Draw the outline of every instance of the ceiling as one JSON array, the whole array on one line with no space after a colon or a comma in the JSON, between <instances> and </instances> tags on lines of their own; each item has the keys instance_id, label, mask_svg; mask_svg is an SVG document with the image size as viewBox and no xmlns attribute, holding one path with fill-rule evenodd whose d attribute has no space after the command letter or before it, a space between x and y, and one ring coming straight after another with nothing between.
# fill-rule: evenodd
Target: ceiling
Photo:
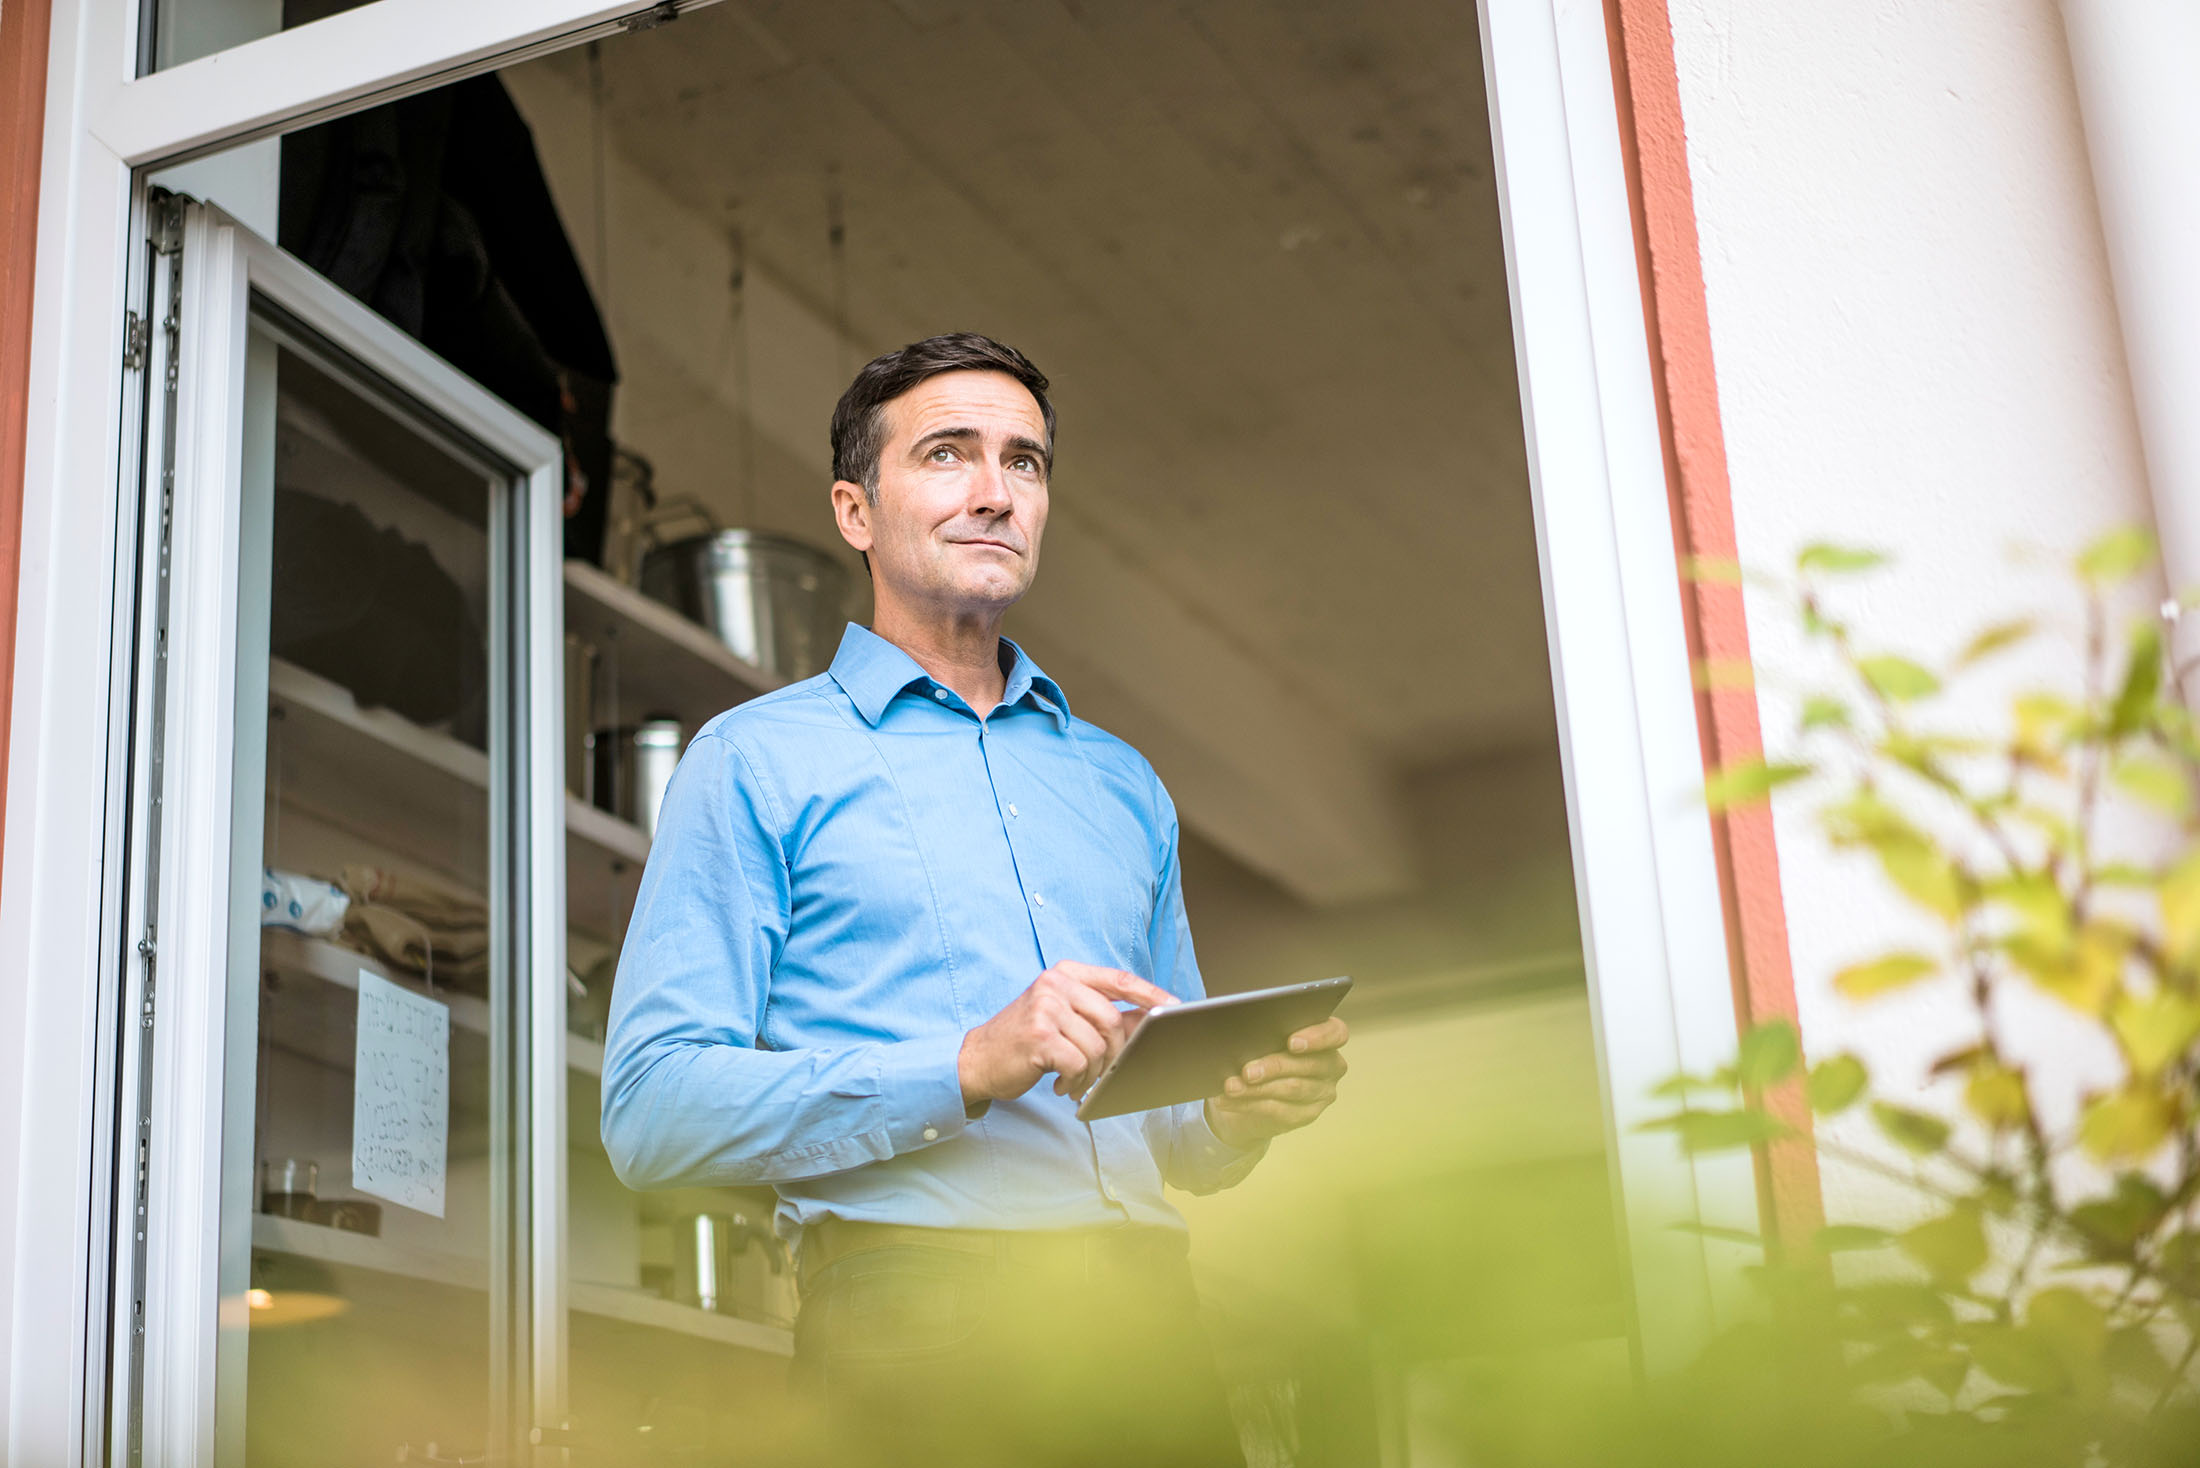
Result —
<instances>
[{"instance_id":1,"label":"ceiling","mask_svg":"<svg viewBox=\"0 0 2200 1468\"><path fill-rule=\"evenodd\" d=\"M1307 818L1343 831L1403 773L1548 743L1555 735L1474 7L1447 0L1311 5L1274 0L726 0L658 29L546 58L509 75L611 320L625 373L620 427L719 505L743 514L826 541L824 424L837 388L868 355L943 329L980 329L1018 344L1052 376L1061 423L1052 526L1038 588L1014 620L1078 700L1080 672L1102 702L1236 705L1243 722L1231 744L1282 787L1350 769L1330 807ZM800 362L785 322L800 318L831 341ZM1240 798L1238 845L1261 845L1260 812ZM592 129L599 117L607 147L600 189ZM1151 740L1120 726L1180 785ZM1176 676L1151 671L1175 649L1187 662Z\"/></svg>"}]
</instances>

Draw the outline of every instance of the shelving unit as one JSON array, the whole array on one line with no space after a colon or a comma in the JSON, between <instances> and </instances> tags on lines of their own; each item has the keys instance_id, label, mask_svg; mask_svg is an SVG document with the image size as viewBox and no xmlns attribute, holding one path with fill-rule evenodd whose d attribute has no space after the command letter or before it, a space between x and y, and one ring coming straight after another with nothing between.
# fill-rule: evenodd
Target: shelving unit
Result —
<instances>
[{"instance_id":1,"label":"shelving unit","mask_svg":"<svg viewBox=\"0 0 2200 1468\"><path fill-rule=\"evenodd\" d=\"M616 706L601 711L600 724L664 715L678 719L689 734L729 707L784 685L785 681L734 655L705 628L584 561L567 561L564 566L566 631L594 645L603 659L604 681Z\"/></svg>"},{"instance_id":2,"label":"shelving unit","mask_svg":"<svg viewBox=\"0 0 2200 1468\"><path fill-rule=\"evenodd\" d=\"M474 891L484 888L489 757L451 736L423 728L387 709L363 709L342 686L279 658L270 667L270 761L281 799L382 846L397 849ZM623 934L626 914L650 847L647 836L632 826L570 796L566 800L568 922L614 939Z\"/></svg>"},{"instance_id":3,"label":"shelving unit","mask_svg":"<svg viewBox=\"0 0 2200 1468\"><path fill-rule=\"evenodd\" d=\"M292 663L274 658L269 681L269 780L275 804L321 834L308 842L321 868L339 860L405 864L465 892L485 890L489 827L490 757L450 733L422 727L388 709L362 708L347 687ZM645 1289L603 1280L645 1271L633 1240L663 1223L670 1198L628 1194L610 1173L595 1124L604 1059L602 1044L569 1031L565 1037L566 1087L576 1168L587 1153L592 1206L560 1222L593 1242L592 1279L571 1278L567 1286L573 1350L600 1372L661 1372L680 1380L708 1367L724 1379L768 1383L793 1353L791 1331L685 1306ZM447 1006L451 1025L453 1205L467 1187L456 1168L460 1135L480 1136L478 1078L487 1063L489 1002L332 941L278 928L260 930L261 1043L292 1058L285 1085L321 1086L322 1105L347 1093L356 1050L359 975L366 971ZM250 1219L256 1274L275 1288L322 1290L351 1302L353 1318L379 1332L391 1311L467 1342L487 1276L483 1260L447 1247L473 1244L475 1223L447 1225L385 1209L381 1237L261 1213ZM603 685L616 699L601 721L667 714L692 731L720 712L782 683L731 653L704 629L585 563L564 566L566 626L600 648ZM620 943L651 845L642 830L569 794L565 802L566 925L587 948ZM304 1150L324 1158L344 1145L341 1119ZM733 1195L707 1190L680 1198L686 1208L730 1208ZM742 1197L739 1207L770 1207L768 1198Z\"/></svg>"},{"instance_id":4,"label":"shelving unit","mask_svg":"<svg viewBox=\"0 0 2200 1468\"><path fill-rule=\"evenodd\" d=\"M322 1267L334 1292L348 1297L386 1289L391 1279L474 1292L486 1290L486 1269L479 1259L392 1244L379 1238L274 1215L258 1214L253 1219L253 1248L261 1253L311 1261ZM700 1310L641 1291L577 1279L569 1285L569 1304L575 1313L656 1331L673 1333L725 1347L779 1357L791 1356L794 1342L790 1331L737 1317Z\"/></svg>"},{"instance_id":5,"label":"shelving unit","mask_svg":"<svg viewBox=\"0 0 2200 1468\"><path fill-rule=\"evenodd\" d=\"M270 927L261 932L261 968L280 977L314 981L326 987L314 999L277 1009L263 1025L263 1036L295 1052L342 1070L352 1063L352 1041L348 1015L334 990L356 994L361 969L448 1006L454 1036L486 1037L489 1027L489 1006L481 998L428 984L355 949L286 929ZM567 1069L595 1079L602 1075L603 1046L579 1035L566 1035ZM315 1018L325 1018L330 1023L314 1024Z\"/></svg>"}]
</instances>

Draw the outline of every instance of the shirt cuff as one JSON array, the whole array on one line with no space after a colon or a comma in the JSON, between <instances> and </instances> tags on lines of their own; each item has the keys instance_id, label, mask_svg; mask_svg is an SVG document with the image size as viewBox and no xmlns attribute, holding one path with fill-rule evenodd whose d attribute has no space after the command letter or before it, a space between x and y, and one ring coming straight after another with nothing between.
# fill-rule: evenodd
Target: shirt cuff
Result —
<instances>
[{"instance_id":1,"label":"shirt cuff","mask_svg":"<svg viewBox=\"0 0 2200 1468\"><path fill-rule=\"evenodd\" d=\"M1243 1179L1264 1156L1269 1146L1268 1139L1258 1139L1248 1148L1235 1147L1221 1139L1213 1130L1208 1119L1205 1101L1189 1103L1190 1118L1180 1131L1179 1140L1195 1170L1217 1188L1228 1187Z\"/></svg>"},{"instance_id":2,"label":"shirt cuff","mask_svg":"<svg viewBox=\"0 0 2200 1468\"><path fill-rule=\"evenodd\" d=\"M964 1035L954 1033L891 1043L881 1047L879 1054L879 1093L885 1104L889 1140L896 1155L930 1146L964 1131L968 1124L959 1076L959 1055Z\"/></svg>"}]
</instances>

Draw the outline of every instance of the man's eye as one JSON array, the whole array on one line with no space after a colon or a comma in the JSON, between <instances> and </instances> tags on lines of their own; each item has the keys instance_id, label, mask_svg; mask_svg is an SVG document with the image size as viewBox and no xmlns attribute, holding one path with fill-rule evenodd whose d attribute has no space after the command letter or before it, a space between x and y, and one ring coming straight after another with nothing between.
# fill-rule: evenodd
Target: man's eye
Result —
<instances>
[{"instance_id":1,"label":"man's eye","mask_svg":"<svg viewBox=\"0 0 2200 1468\"><path fill-rule=\"evenodd\" d=\"M954 450L948 446L942 445L934 449L929 456L934 462L950 462L954 456Z\"/></svg>"},{"instance_id":2,"label":"man's eye","mask_svg":"<svg viewBox=\"0 0 2200 1468\"><path fill-rule=\"evenodd\" d=\"M1021 472L1036 473L1038 467L1036 461L1027 456L1020 456L1012 461L1011 467Z\"/></svg>"}]
</instances>

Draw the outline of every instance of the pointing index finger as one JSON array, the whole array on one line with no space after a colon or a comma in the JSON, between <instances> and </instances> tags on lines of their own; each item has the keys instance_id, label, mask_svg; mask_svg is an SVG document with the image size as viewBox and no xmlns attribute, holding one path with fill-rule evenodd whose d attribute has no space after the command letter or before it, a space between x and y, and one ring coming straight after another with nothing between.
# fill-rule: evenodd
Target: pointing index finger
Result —
<instances>
[{"instance_id":1,"label":"pointing index finger","mask_svg":"<svg viewBox=\"0 0 2200 1468\"><path fill-rule=\"evenodd\" d=\"M1175 996L1146 980L1124 971L1096 969L1086 981L1088 986L1111 998L1127 1002L1149 1010L1165 1007L1179 1002Z\"/></svg>"}]
</instances>

